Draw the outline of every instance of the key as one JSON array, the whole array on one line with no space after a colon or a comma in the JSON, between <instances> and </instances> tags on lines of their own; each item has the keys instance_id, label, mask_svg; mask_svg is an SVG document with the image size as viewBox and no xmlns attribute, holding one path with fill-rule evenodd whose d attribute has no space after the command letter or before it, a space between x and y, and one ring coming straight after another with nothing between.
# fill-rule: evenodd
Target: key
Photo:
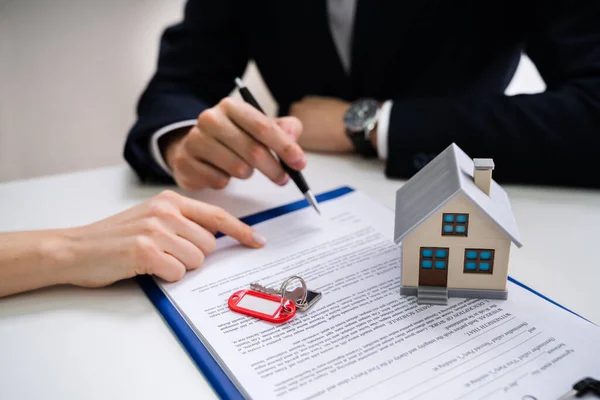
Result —
<instances>
[{"instance_id":1,"label":"key","mask_svg":"<svg viewBox=\"0 0 600 400\"><path fill-rule=\"evenodd\" d=\"M276 289L264 286L258 283L251 283L250 288L255 291L271 295L281 296L280 289ZM302 299L304 295L304 291L302 287L299 287L288 292L287 289L284 297L293 301L298 304Z\"/></svg>"},{"instance_id":2,"label":"key","mask_svg":"<svg viewBox=\"0 0 600 400\"><path fill-rule=\"evenodd\" d=\"M294 301L297 308L301 311L306 311L313 305L322 297L321 293L310 290L307 290L306 302L302 302L304 295L304 290L301 286L289 291L286 290L284 297L290 300ZM258 283L251 283L250 286L251 289L261 293L272 295L281 296L280 289L276 289L264 286Z\"/></svg>"},{"instance_id":3,"label":"key","mask_svg":"<svg viewBox=\"0 0 600 400\"><path fill-rule=\"evenodd\" d=\"M307 288L307 292L306 301L302 303L300 302L295 302L297 308L301 311L306 311L311 307L320 299L321 299L322 295L320 292L313 291ZM302 288L300 287L299 289L303 292ZM302 299L302 295L301 294L300 300ZM293 292L297 289L295 289Z\"/></svg>"},{"instance_id":4,"label":"key","mask_svg":"<svg viewBox=\"0 0 600 400\"><path fill-rule=\"evenodd\" d=\"M266 287L258 283L251 283L250 286L251 289L259 292L271 295L278 295L279 297L280 293L279 290L274 288Z\"/></svg>"},{"instance_id":5,"label":"key","mask_svg":"<svg viewBox=\"0 0 600 400\"><path fill-rule=\"evenodd\" d=\"M301 287L297 287L299 288L296 288L291 291L286 291L284 297L285 297L293 301L297 305L303 300L305 293L304 289Z\"/></svg>"},{"instance_id":6,"label":"key","mask_svg":"<svg viewBox=\"0 0 600 400\"><path fill-rule=\"evenodd\" d=\"M593 394L596 396L600 397L600 381L588 377L579 381L573 385L573 390L560 397L559 400L564 400L573 398L577 398L581 397L586 394Z\"/></svg>"}]
</instances>

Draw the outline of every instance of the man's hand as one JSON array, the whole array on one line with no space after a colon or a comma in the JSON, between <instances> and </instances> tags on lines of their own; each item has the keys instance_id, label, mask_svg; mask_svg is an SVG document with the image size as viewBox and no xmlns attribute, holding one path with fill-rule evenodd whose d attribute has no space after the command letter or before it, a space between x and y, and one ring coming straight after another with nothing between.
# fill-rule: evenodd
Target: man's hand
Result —
<instances>
[{"instance_id":1,"label":"man's hand","mask_svg":"<svg viewBox=\"0 0 600 400\"><path fill-rule=\"evenodd\" d=\"M224 188L232 177L248 179L256 168L274 182L284 186L290 179L270 151L272 150L293 169L302 170L306 165L306 159L303 151L296 141L302 132L302 125L298 119L291 117L273 119L266 116L250 105L241 100L228 97L212 108L205 110L199 115L196 125L187 132L173 137L168 141L163 149L166 161L173 172L175 180L179 186L187 190L199 190L203 188Z\"/></svg>"},{"instance_id":2,"label":"man's hand","mask_svg":"<svg viewBox=\"0 0 600 400\"><path fill-rule=\"evenodd\" d=\"M343 119L350 103L335 98L319 97L305 97L300 101L292 104L290 108L290 115L296 117L302 122L303 130L298 142L304 149L312 151L335 152L350 152L354 149L352 143L346 135Z\"/></svg>"}]
</instances>

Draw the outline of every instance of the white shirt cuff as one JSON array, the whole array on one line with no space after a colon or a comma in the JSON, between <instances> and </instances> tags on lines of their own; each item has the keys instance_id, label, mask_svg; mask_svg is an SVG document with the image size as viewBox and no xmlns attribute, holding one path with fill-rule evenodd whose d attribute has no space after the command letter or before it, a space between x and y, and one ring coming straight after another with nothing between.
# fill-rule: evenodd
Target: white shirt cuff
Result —
<instances>
[{"instance_id":1,"label":"white shirt cuff","mask_svg":"<svg viewBox=\"0 0 600 400\"><path fill-rule=\"evenodd\" d=\"M380 111L380 115L378 120L377 133L377 150L379 158L383 160L386 160L388 156L388 137L389 123L392 105L393 105L391 100L387 100L383 105Z\"/></svg>"},{"instance_id":2,"label":"white shirt cuff","mask_svg":"<svg viewBox=\"0 0 600 400\"><path fill-rule=\"evenodd\" d=\"M192 127L196 124L197 120L187 120L170 124L162 128L154 133L151 138L150 145L150 150L152 155L154 159L161 167L165 172L171 176L173 176L172 171L171 171L163 157L158 144L160 138L164 135L178 129L185 127Z\"/></svg>"}]
</instances>

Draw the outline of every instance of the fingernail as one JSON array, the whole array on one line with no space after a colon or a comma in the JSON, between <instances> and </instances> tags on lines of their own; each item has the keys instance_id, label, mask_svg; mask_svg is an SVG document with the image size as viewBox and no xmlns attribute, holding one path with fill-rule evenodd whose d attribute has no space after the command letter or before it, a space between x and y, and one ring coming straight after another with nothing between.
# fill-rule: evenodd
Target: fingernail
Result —
<instances>
[{"instance_id":1,"label":"fingernail","mask_svg":"<svg viewBox=\"0 0 600 400\"><path fill-rule=\"evenodd\" d=\"M298 156L293 158L292 161L293 164L297 166L304 166L306 163L306 157L303 152L298 155Z\"/></svg>"},{"instance_id":2,"label":"fingernail","mask_svg":"<svg viewBox=\"0 0 600 400\"><path fill-rule=\"evenodd\" d=\"M258 245L263 246L266 244L267 240L266 238L257 232L254 232L252 236L254 242Z\"/></svg>"},{"instance_id":3,"label":"fingernail","mask_svg":"<svg viewBox=\"0 0 600 400\"><path fill-rule=\"evenodd\" d=\"M289 181L290 179L289 175L286 174L286 175L276 183L281 186L282 186L286 185Z\"/></svg>"},{"instance_id":4,"label":"fingernail","mask_svg":"<svg viewBox=\"0 0 600 400\"><path fill-rule=\"evenodd\" d=\"M246 168L248 169L244 169L241 175L243 179L247 179L250 178L253 174L253 169L251 168Z\"/></svg>"}]
</instances>

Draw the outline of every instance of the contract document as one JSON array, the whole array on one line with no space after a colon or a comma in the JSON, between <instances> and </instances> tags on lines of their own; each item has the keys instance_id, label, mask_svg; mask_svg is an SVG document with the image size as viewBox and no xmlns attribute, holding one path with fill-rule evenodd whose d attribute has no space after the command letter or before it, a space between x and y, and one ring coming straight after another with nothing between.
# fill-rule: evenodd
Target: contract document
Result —
<instances>
[{"instance_id":1,"label":"contract document","mask_svg":"<svg viewBox=\"0 0 600 400\"><path fill-rule=\"evenodd\" d=\"M393 243L394 213L360 192L352 192L319 204L323 213L320 217L312 209L304 208L254 225L255 229L269 239L265 248L246 249L229 237L218 238L218 247L199 270L190 272L178 283L158 282L161 289L186 320L241 393L249 399L307 400L312 399L554 399L569 391L577 380L600 373L600 328L514 283L508 283L508 300L450 298L446 306L419 305L414 297L400 296L400 247ZM276 288L291 274L304 278L309 288L322 292L323 297L306 312L298 311L293 319L283 324L274 324L233 312L227 306L228 296L240 289L248 289L252 281Z\"/></svg>"}]
</instances>

